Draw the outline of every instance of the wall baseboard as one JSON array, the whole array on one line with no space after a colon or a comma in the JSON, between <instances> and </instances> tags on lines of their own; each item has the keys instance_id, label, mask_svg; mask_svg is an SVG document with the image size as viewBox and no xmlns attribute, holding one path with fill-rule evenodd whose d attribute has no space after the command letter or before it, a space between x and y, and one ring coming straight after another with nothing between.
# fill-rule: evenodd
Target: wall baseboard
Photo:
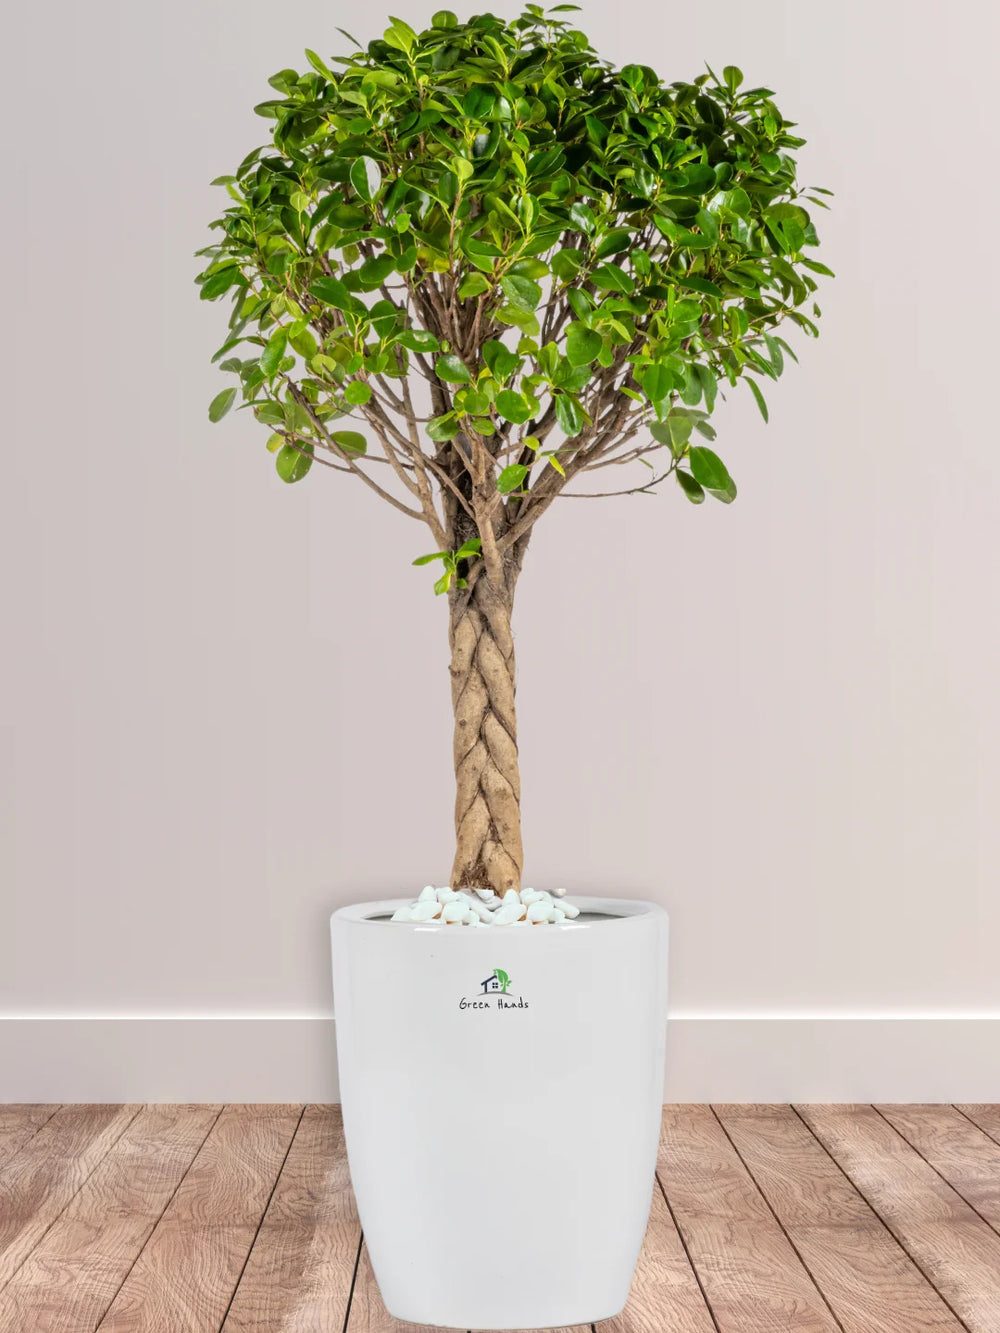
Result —
<instances>
[{"instance_id":1,"label":"wall baseboard","mask_svg":"<svg viewBox=\"0 0 1000 1333\"><path fill-rule=\"evenodd\" d=\"M209 1016L0 1017L0 1102L332 1102L338 1100L334 1019L320 1016ZM672 1102L935 1102L939 1101L1000 1102L1000 1015L831 1015L823 1016L675 1016L670 1019L665 1100Z\"/></svg>"}]
</instances>

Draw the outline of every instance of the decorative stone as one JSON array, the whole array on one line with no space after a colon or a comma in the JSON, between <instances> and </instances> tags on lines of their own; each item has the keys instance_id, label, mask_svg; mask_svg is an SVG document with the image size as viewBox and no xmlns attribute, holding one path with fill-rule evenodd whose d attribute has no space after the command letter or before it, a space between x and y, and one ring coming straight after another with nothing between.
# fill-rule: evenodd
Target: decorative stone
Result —
<instances>
[{"instance_id":1,"label":"decorative stone","mask_svg":"<svg viewBox=\"0 0 1000 1333\"><path fill-rule=\"evenodd\" d=\"M427 921L438 917L442 909L441 904L436 901L426 901L417 903L411 908L410 915L410 920L416 922Z\"/></svg>"}]
</instances>

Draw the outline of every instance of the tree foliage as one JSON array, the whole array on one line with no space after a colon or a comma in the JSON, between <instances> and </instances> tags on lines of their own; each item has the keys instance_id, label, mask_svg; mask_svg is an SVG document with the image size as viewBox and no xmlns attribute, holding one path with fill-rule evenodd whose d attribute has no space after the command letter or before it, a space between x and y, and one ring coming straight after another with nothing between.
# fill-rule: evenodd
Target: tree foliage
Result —
<instances>
[{"instance_id":1,"label":"tree foliage","mask_svg":"<svg viewBox=\"0 0 1000 1333\"><path fill-rule=\"evenodd\" d=\"M746 379L766 419L761 383L781 375L789 345L776 331L786 320L814 336L816 276L830 271L806 254L818 241L807 204L823 206L822 192L797 185L794 153L802 144L765 87L748 88L735 66L666 85L648 66L609 66L556 10L531 5L513 22L486 14L464 22L441 10L422 33L395 18L381 39L329 63L309 50L307 72L284 69L269 80L276 94L255 109L271 123L271 140L218 182L230 197L199 280L202 298L231 300L230 334L216 359L237 377L242 404L268 426L278 474L297 482L318 462L351 473L403 511L430 524L445 566L437 590L455 589L479 556L497 576L525 543L535 520L587 470L638 462L650 469L624 491L647 491L672 475L689 501L733 500L737 488L716 452L710 419L720 390ZM232 387L213 399L209 416L218 421L238 398Z\"/></svg>"}]
</instances>

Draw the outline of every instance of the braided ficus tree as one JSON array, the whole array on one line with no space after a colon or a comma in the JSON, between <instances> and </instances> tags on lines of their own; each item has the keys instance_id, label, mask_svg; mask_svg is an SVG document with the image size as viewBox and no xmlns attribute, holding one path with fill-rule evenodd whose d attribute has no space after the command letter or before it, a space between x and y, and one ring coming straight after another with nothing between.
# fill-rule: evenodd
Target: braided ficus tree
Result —
<instances>
[{"instance_id":1,"label":"braided ficus tree","mask_svg":"<svg viewBox=\"0 0 1000 1333\"><path fill-rule=\"evenodd\" d=\"M435 591L448 597L457 792L453 889L519 888L522 865L511 614L516 586L535 524L560 497L581 493L581 474L636 464L635 479L590 493L647 493L670 478L689 502L733 501L737 488L716 452L710 418L720 390L745 380L767 418L759 381L777 378L791 349L774 330L787 321L814 335L813 275L830 271L805 255L818 240L804 202L823 202L796 182L794 151L802 144L764 87L745 89L737 67L667 85L646 65L612 68L560 14L531 5L516 20L438 12L421 34L396 18L380 39L330 63L308 50L309 71L282 70L270 80L276 95L255 109L271 123L271 140L218 182L230 197L199 280L202 298L231 300L230 334L215 358L238 380L211 403L210 419L219 420L238 400L267 427L279 477L297 483L317 464L339 471L430 530L434 551L415 561L442 563Z\"/></svg>"}]
</instances>

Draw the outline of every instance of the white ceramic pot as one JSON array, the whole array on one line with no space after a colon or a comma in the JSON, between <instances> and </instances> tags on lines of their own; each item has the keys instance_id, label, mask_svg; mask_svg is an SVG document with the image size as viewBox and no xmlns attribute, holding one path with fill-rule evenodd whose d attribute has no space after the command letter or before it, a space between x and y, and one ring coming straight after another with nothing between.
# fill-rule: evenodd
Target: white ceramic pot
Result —
<instances>
[{"instance_id":1,"label":"white ceramic pot","mask_svg":"<svg viewBox=\"0 0 1000 1333\"><path fill-rule=\"evenodd\" d=\"M405 899L342 908L331 918L337 1047L347 1151L362 1226L385 1306L399 1320L465 1329L519 1329L586 1324L616 1315L625 1303L649 1212L662 1105L667 985L667 916L653 903L574 897L582 917L559 925L474 928L386 920Z\"/></svg>"}]
</instances>

